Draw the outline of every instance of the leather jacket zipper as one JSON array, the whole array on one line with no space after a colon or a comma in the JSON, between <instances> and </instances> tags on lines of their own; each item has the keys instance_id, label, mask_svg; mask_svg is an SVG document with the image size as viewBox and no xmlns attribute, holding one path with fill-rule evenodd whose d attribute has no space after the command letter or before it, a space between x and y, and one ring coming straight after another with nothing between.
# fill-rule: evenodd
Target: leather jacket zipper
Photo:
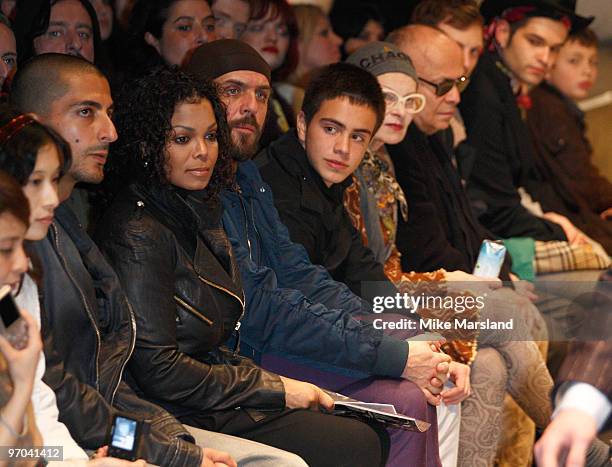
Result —
<instances>
[{"instance_id":1,"label":"leather jacket zipper","mask_svg":"<svg viewBox=\"0 0 612 467\"><path fill-rule=\"evenodd\" d=\"M128 311L130 320L130 324L132 329L132 335L130 341L130 345L127 357L122 364L121 369L119 375L118 383L113 392L111 398L111 405L113 405L116 394L120 386L120 383L122 379L124 370L132 355L135 348L136 338L136 331L137 333L136 325L135 316L131 305L128 299L124 295L124 300L127 306Z\"/></svg>"},{"instance_id":2,"label":"leather jacket zipper","mask_svg":"<svg viewBox=\"0 0 612 467\"><path fill-rule=\"evenodd\" d=\"M224 287L217 284L206 279L199 274L197 274L200 280L208 285L223 291L238 300L242 307L241 319L244 314L245 304L244 290L242 292L242 299L235 294ZM181 198L183 202L187 207L194 215L197 219L198 216L192 207L186 201ZM240 196L241 203L246 218L246 209L242 201L242 197ZM249 253L251 253L251 246L250 241L248 238L248 231L247 234L247 239L249 247ZM241 193L240 187L238 191L240 195Z\"/></svg>"},{"instance_id":3,"label":"leather jacket zipper","mask_svg":"<svg viewBox=\"0 0 612 467\"><path fill-rule=\"evenodd\" d=\"M224 292L228 294L237 300L241 304L242 310L239 318L235 327L235 330L238 331L240 327L240 321L243 317L245 312L245 298L244 291L242 291L242 299L235 294L224 287L220 285L210 281L206 279L199 274L197 274L199 279L206 284ZM239 186L238 188L238 192L240 200L245 217L245 224L246 226L247 216L246 209L243 202L242 197L242 192ZM194 215L197 219L197 214L191 206L184 200L180 198L187 207ZM251 245L247 229L247 241L249 249L249 255L252 261L251 249Z\"/></svg>"},{"instance_id":4,"label":"leather jacket zipper","mask_svg":"<svg viewBox=\"0 0 612 467\"><path fill-rule=\"evenodd\" d=\"M207 279L206 279L199 274L197 274L199 279L206 284L211 286L228 294L237 300L238 300L242 307L244 313L245 304L244 291L242 294L242 298L241 298L237 295L226 288Z\"/></svg>"},{"instance_id":5,"label":"leather jacket zipper","mask_svg":"<svg viewBox=\"0 0 612 467\"><path fill-rule=\"evenodd\" d=\"M188 311L193 314L198 318L205 322L208 326L213 326L214 322L208 318L201 312L181 298L177 295L174 295L174 300L181 306Z\"/></svg>"},{"instance_id":6,"label":"leather jacket zipper","mask_svg":"<svg viewBox=\"0 0 612 467\"><path fill-rule=\"evenodd\" d=\"M237 321L235 328L236 331L238 331L240 327L240 322L244 315L245 311L245 300L244 291L242 291L242 298L225 288L221 286L206 279L198 274L199 279L206 284L224 292L235 298L241 304L242 310L240 316Z\"/></svg>"},{"instance_id":7,"label":"leather jacket zipper","mask_svg":"<svg viewBox=\"0 0 612 467\"><path fill-rule=\"evenodd\" d=\"M99 353L101 345L101 335L84 294L71 274L64 257L60 250L58 231L56 226L52 222L51 227L53 229L55 246L56 246L56 251L61 260L65 270L71 281L78 291L84 304L85 309L95 331L96 337L95 367L96 375L96 390L100 393L99 382ZM119 383L118 381L117 386L118 388Z\"/></svg>"}]
</instances>

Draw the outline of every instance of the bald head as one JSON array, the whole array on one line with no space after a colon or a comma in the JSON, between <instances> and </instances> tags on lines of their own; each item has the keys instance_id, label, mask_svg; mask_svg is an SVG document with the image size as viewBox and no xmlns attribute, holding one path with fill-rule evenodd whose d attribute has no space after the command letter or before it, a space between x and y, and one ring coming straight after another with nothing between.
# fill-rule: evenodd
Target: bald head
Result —
<instances>
[{"instance_id":1,"label":"bald head","mask_svg":"<svg viewBox=\"0 0 612 467\"><path fill-rule=\"evenodd\" d=\"M460 101L460 96L457 84L465 73L462 50L460 46L443 32L430 26L422 25L411 25L399 29L391 34L388 39L410 57L417 72L420 81L419 90L426 98L426 104L422 112L415 115L414 120L417 127L426 134L433 134L439 131L447 129Z\"/></svg>"},{"instance_id":2,"label":"bald head","mask_svg":"<svg viewBox=\"0 0 612 467\"><path fill-rule=\"evenodd\" d=\"M12 83L10 98L12 104L22 112L33 113L40 115L44 115L48 113L53 102L62 97L70 90L71 78L83 79L88 75L105 78L103 74L93 65L84 59L68 55L52 53L35 56L19 68Z\"/></svg>"},{"instance_id":3,"label":"bald head","mask_svg":"<svg viewBox=\"0 0 612 467\"><path fill-rule=\"evenodd\" d=\"M436 69L441 67L449 61L462 64L463 61L461 48L456 42L440 30L427 25L416 24L403 27L395 31L390 34L388 40L400 48L410 57L418 73L425 72L430 68Z\"/></svg>"}]
</instances>

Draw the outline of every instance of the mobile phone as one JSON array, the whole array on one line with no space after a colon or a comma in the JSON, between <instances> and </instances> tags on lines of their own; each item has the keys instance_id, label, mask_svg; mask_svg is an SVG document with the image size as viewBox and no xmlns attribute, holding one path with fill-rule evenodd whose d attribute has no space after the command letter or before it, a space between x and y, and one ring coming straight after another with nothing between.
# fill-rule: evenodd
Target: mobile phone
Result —
<instances>
[{"instance_id":1,"label":"mobile phone","mask_svg":"<svg viewBox=\"0 0 612 467\"><path fill-rule=\"evenodd\" d=\"M143 432L144 422L129 415L125 414L115 414L113 418L107 439L108 449L108 456L134 461L140 459L140 442Z\"/></svg>"},{"instance_id":2,"label":"mobile phone","mask_svg":"<svg viewBox=\"0 0 612 467\"><path fill-rule=\"evenodd\" d=\"M11 294L11 287L7 285L0 289L0 333L5 336L14 348L20 350L26 347L28 340L27 323L22 317L15 303Z\"/></svg>"}]
</instances>

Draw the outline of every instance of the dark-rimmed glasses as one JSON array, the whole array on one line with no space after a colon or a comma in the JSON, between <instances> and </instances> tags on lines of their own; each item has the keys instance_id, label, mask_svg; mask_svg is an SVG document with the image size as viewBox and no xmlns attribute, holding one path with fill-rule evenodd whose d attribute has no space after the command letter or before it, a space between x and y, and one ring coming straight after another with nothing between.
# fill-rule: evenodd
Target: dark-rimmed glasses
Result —
<instances>
[{"instance_id":1,"label":"dark-rimmed glasses","mask_svg":"<svg viewBox=\"0 0 612 467\"><path fill-rule=\"evenodd\" d=\"M459 92L462 92L467 86L469 82L469 78L466 76L462 76L457 79L445 79L439 83L435 83L420 77L419 76L419 80L431 86L435 89L435 95L439 97L443 96L452 90L452 88L456 85Z\"/></svg>"}]
</instances>

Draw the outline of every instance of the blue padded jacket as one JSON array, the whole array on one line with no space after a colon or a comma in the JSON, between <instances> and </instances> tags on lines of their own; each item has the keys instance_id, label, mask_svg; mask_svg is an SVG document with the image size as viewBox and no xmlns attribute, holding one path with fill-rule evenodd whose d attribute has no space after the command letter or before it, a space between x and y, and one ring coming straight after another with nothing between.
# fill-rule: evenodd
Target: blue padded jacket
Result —
<instances>
[{"instance_id":1,"label":"blue padded jacket","mask_svg":"<svg viewBox=\"0 0 612 467\"><path fill-rule=\"evenodd\" d=\"M270 187L262 181L255 162L247 161L239 164L236 176L238 190L226 190L222 196L224 206L223 225L230 240L241 273L246 299L246 311L240 326L241 353L258 361L263 353L272 353L326 370L352 376L374 375L399 377L404 369L408 356L408 346L405 341L384 335L382 331L373 328L371 324L358 320L356 316L372 313L371 305L352 293L346 285L335 281L323 267L312 264L304 247L291 241L287 229L283 224L275 207Z\"/></svg>"}]
</instances>

